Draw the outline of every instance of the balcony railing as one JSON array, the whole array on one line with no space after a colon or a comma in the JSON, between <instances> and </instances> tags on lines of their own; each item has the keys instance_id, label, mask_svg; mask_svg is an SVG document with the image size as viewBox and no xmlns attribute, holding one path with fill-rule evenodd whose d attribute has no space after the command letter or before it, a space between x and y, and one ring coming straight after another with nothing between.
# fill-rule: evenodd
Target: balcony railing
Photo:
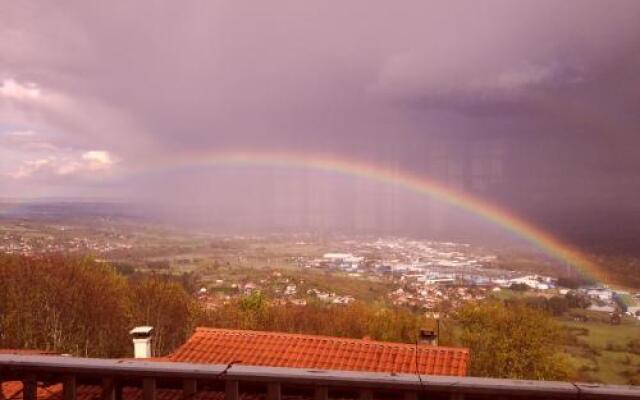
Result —
<instances>
[{"instance_id":1,"label":"balcony railing","mask_svg":"<svg viewBox=\"0 0 640 400\"><path fill-rule=\"evenodd\" d=\"M204 392L217 392L226 400L237 400L246 393L269 400L278 400L291 396L316 400L326 400L330 398L367 400L380 399L424 400L439 399L473 400L478 399L640 399L640 387L626 386L615 386L561 382L515 380L468 377L419 376L415 375L264 367L236 365L218 365L129 360L81 358L52 356L0 355L0 381L21 381L23 385L22 400L33 400L37 398L38 386L62 383L62 400L76 400L79 385L90 385L100 388L98 397L104 400L123 400L123 388L130 387L141 388L143 400L156 400L160 390L173 389L179 400L191 399Z\"/></svg>"}]
</instances>

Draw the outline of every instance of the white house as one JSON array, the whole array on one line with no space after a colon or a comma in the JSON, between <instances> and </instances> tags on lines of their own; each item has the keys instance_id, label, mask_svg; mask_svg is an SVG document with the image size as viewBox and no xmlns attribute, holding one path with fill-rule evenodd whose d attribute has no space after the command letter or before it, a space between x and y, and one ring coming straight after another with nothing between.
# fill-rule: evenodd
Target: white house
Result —
<instances>
[{"instance_id":1,"label":"white house","mask_svg":"<svg viewBox=\"0 0 640 400\"><path fill-rule=\"evenodd\" d=\"M522 277L508 280L509 285L516 284L523 284L533 289L542 290L546 290L550 289L550 284L545 282L539 277L536 275L528 275Z\"/></svg>"},{"instance_id":2,"label":"white house","mask_svg":"<svg viewBox=\"0 0 640 400\"><path fill-rule=\"evenodd\" d=\"M605 302L611 301L613 298L613 293L614 292L609 289L605 288L591 288L586 290L586 294L590 297Z\"/></svg>"}]
</instances>

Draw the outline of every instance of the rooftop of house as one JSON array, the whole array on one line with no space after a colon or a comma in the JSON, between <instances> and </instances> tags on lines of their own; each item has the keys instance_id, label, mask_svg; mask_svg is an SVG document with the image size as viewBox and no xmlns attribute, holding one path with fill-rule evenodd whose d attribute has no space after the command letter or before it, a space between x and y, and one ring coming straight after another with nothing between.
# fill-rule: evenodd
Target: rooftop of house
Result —
<instances>
[{"instance_id":1,"label":"rooftop of house","mask_svg":"<svg viewBox=\"0 0 640 400\"><path fill-rule=\"evenodd\" d=\"M192 336L173 353L165 357L158 357L151 360L211 364L240 364L258 366L318 369L415 374L416 370L422 375L439 375L466 376L469 359L469 349L407 344L335 337L271 332L206 328L197 328ZM0 387L0 397L9 400L22 398L22 381L5 381ZM62 398L62 385L56 384L49 386L38 386L37 399L57 400ZM77 393L77 400L91 400L100 396L100 386L79 385ZM52 355L56 353L37 350L0 349L0 354L31 355ZM158 400L174 400L180 398L180 390L158 390ZM122 397L127 400L142 400L141 389L126 387ZM222 400L225 396L219 392L207 392L199 395L202 400ZM255 396L243 395L240 400L254 400Z\"/></svg>"},{"instance_id":2,"label":"rooftop of house","mask_svg":"<svg viewBox=\"0 0 640 400\"><path fill-rule=\"evenodd\" d=\"M323 369L335 370L398 373L433 375L466 376L468 367L469 357L469 349L408 344L323 336L270 332L205 328L197 328L194 334L172 354L163 359L168 361L216 364L227 364L231 363L260 366Z\"/></svg>"}]
</instances>

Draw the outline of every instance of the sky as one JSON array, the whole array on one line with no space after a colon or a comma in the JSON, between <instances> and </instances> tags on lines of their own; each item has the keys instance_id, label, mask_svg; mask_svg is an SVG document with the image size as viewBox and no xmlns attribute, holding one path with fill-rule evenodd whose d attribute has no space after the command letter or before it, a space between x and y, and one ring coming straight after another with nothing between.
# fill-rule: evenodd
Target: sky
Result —
<instances>
[{"instance_id":1,"label":"sky","mask_svg":"<svg viewBox=\"0 0 640 400\"><path fill-rule=\"evenodd\" d=\"M383 227L411 230L426 226L444 227L459 219L456 211L387 185L315 171L258 167L216 167L197 165L198 155L243 149L321 154L364 161L429 177L498 204L537 223L582 236L630 232L640 223L640 131L640 2L633 0L337 1L204 1L162 2L144 0L132 2L6 2L0 10L0 198L50 198L123 199L148 204L171 215L226 226L304 225L330 227L342 223L368 229ZM175 159L192 159L195 165L175 165Z\"/></svg>"}]
</instances>

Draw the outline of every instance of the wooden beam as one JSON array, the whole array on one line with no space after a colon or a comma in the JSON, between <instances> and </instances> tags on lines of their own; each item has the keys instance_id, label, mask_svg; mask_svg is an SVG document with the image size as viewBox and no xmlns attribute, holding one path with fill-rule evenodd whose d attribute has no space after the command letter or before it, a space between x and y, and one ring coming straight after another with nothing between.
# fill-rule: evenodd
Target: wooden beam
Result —
<instances>
[{"instance_id":1,"label":"wooden beam","mask_svg":"<svg viewBox=\"0 0 640 400\"><path fill-rule=\"evenodd\" d=\"M143 381L143 400L156 400L156 379L152 378L144 378Z\"/></svg>"},{"instance_id":2,"label":"wooden beam","mask_svg":"<svg viewBox=\"0 0 640 400\"><path fill-rule=\"evenodd\" d=\"M37 400L37 381L35 375L29 374L22 380L23 386L23 400Z\"/></svg>"},{"instance_id":3,"label":"wooden beam","mask_svg":"<svg viewBox=\"0 0 640 400\"><path fill-rule=\"evenodd\" d=\"M328 392L328 387L326 386L316 386L314 392L314 400L327 400L329 399Z\"/></svg>"},{"instance_id":4,"label":"wooden beam","mask_svg":"<svg viewBox=\"0 0 640 400\"><path fill-rule=\"evenodd\" d=\"M238 400L239 398L239 386L238 381L234 380L227 380L225 384L225 400Z\"/></svg>"},{"instance_id":5,"label":"wooden beam","mask_svg":"<svg viewBox=\"0 0 640 400\"><path fill-rule=\"evenodd\" d=\"M116 400L116 387L115 382L113 378L103 378L102 381L102 394L101 399L104 400Z\"/></svg>"},{"instance_id":6,"label":"wooden beam","mask_svg":"<svg viewBox=\"0 0 640 400\"><path fill-rule=\"evenodd\" d=\"M63 400L76 400L76 378L74 375L70 375L63 378Z\"/></svg>"},{"instance_id":7,"label":"wooden beam","mask_svg":"<svg viewBox=\"0 0 640 400\"><path fill-rule=\"evenodd\" d=\"M197 380L193 379L184 379L183 382L183 400L188 400L194 397L197 391Z\"/></svg>"},{"instance_id":8,"label":"wooden beam","mask_svg":"<svg viewBox=\"0 0 640 400\"><path fill-rule=\"evenodd\" d=\"M268 383L267 386L267 400L281 400L281 385L278 381L273 383Z\"/></svg>"}]
</instances>

